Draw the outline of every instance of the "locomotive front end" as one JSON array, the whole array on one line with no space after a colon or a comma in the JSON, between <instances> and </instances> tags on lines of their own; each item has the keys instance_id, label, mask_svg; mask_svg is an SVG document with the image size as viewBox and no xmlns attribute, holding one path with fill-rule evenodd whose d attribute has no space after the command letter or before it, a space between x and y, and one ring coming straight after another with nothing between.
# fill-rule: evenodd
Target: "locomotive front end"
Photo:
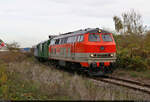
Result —
<instances>
[{"instance_id":1,"label":"locomotive front end","mask_svg":"<svg viewBox=\"0 0 150 102\"><path fill-rule=\"evenodd\" d=\"M111 72L113 66L116 61L116 45L112 34L107 32L95 32L97 33L93 32L95 33L88 33L85 38L85 53L87 60L87 62L86 63L82 63L83 66L89 67L90 72L93 72L97 74L97 72L104 73Z\"/></svg>"}]
</instances>

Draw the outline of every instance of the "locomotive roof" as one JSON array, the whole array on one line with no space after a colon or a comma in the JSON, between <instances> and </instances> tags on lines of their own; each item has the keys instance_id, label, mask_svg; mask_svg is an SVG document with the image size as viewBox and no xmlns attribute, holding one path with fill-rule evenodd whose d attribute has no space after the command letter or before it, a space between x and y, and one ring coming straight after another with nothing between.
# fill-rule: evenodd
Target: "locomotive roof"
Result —
<instances>
[{"instance_id":1,"label":"locomotive roof","mask_svg":"<svg viewBox=\"0 0 150 102\"><path fill-rule=\"evenodd\" d=\"M100 29L102 33L108 33L110 32L97 28L88 28L86 29L85 29L81 30L83 29L72 32L70 32L62 34L59 35L53 38L53 39L57 39L70 36L82 34L89 33L98 33Z\"/></svg>"},{"instance_id":2,"label":"locomotive roof","mask_svg":"<svg viewBox=\"0 0 150 102\"><path fill-rule=\"evenodd\" d=\"M36 46L42 43L44 43L48 41L49 40L53 39L57 39L66 37L76 35L88 33L98 33L100 29L102 33L108 33L110 32L97 28L85 28L87 29L82 29L72 32L70 32L58 35L50 35L48 40L43 41L37 44Z\"/></svg>"}]
</instances>

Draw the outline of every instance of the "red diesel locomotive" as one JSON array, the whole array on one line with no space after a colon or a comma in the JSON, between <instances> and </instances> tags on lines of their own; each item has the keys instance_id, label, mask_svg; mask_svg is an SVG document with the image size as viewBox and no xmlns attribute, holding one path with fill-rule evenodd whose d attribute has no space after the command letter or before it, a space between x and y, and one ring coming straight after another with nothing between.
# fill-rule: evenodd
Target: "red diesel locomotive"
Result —
<instances>
[{"instance_id":1,"label":"red diesel locomotive","mask_svg":"<svg viewBox=\"0 0 150 102\"><path fill-rule=\"evenodd\" d=\"M116 46L112 33L110 33L104 30L97 28L91 29L93 28L87 28L89 29L80 30L63 34L59 35L55 37L50 38L49 51L49 60L53 60L58 61L59 65L62 66L70 66L70 67L78 69L79 67L88 72L89 74L96 75L107 73L112 67L116 60Z\"/></svg>"}]
</instances>

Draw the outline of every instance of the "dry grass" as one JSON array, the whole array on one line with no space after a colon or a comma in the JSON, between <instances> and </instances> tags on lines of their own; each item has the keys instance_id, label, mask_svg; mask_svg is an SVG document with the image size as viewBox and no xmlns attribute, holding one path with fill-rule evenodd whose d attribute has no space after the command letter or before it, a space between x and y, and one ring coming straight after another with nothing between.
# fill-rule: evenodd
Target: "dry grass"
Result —
<instances>
[{"instance_id":1,"label":"dry grass","mask_svg":"<svg viewBox=\"0 0 150 102\"><path fill-rule=\"evenodd\" d=\"M39 99L44 100L73 100L144 100L149 99L148 95L121 87L104 83L99 83L98 85L96 84L92 81L77 75L71 75L67 72L63 72L54 68L51 66L47 66L40 63L35 60L36 59L30 58L30 60L27 56L27 59L25 59L19 62L15 61L11 61L8 63L0 67L5 67L5 74L7 75L7 79L5 79L5 83L0 85L0 90L2 90L2 92L0 92L0 98L3 99L24 100L35 99L35 100Z\"/></svg>"},{"instance_id":2,"label":"dry grass","mask_svg":"<svg viewBox=\"0 0 150 102\"><path fill-rule=\"evenodd\" d=\"M21 62L27 58L27 56L25 54L16 52L0 52L0 61L7 62L5 63L16 62Z\"/></svg>"},{"instance_id":3,"label":"dry grass","mask_svg":"<svg viewBox=\"0 0 150 102\"><path fill-rule=\"evenodd\" d=\"M133 80L137 80L137 81L149 84L150 82L150 70L149 69L144 71L137 72L137 71L130 70L126 70L122 68L123 69L118 69L114 71L111 75L111 76L120 77Z\"/></svg>"}]
</instances>

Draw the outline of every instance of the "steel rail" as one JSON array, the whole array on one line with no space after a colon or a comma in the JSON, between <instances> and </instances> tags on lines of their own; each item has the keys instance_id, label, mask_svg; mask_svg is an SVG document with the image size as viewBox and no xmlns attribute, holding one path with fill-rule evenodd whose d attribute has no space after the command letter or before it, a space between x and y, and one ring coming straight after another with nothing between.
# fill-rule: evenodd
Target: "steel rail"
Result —
<instances>
[{"instance_id":1,"label":"steel rail","mask_svg":"<svg viewBox=\"0 0 150 102\"><path fill-rule=\"evenodd\" d=\"M141 82L133 80L132 80L121 78L109 76L106 76L102 77L91 77L88 79L92 79L94 81L98 81L96 82L100 81L113 84L125 87L132 89L137 90L150 94L150 84L148 84ZM55 69L57 67L54 63L54 66L52 63L52 65ZM43 63L46 65L48 65L48 63Z\"/></svg>"},{"instance_id":2,"label":"steel rail","mask_svg":"<svg viewBox=\"0 0 150 102\"><path fill-rule=\"evenodd\" d=\"M148 93L149 95L150 93L150 84L145 84L147 83L140 82L133 80L125 79L114 77L107 76L106 78L93 78L94 80L99 81L105 82L117 85L129 88L136 90L137 90Z\"/></svg>"}]
</instances>

